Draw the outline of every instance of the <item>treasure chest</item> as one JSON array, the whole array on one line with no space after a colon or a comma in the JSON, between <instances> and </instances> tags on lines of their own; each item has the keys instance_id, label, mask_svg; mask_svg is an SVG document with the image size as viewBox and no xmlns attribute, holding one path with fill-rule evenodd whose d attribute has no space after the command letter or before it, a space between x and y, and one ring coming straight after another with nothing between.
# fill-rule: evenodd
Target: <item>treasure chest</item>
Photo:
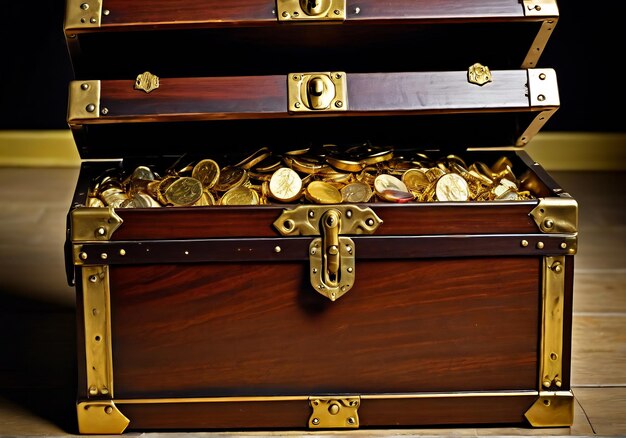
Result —
<instances>
[{"instance_id":1,"label":"treasure chest","mask_svg":"<svg viewBox=\"0 0 626 438\"><path fill-rule=\"evenodd\" d=\"M571 425L574 410L570 382L572 289L577 237L577 203L522 149L560 106L556 72L535 66L559 16L555 3L549 0L425 1L328 0L324 1L258 0L215 2L72 0L67 3L66 32L77 77L71 84L67 118L83 161L68 219L68 275L77 292L78 360L77 415L80 433L121 433L127 430L354 429L466 424L521 424L538 427Z\"/></svg>"}]
</instances>

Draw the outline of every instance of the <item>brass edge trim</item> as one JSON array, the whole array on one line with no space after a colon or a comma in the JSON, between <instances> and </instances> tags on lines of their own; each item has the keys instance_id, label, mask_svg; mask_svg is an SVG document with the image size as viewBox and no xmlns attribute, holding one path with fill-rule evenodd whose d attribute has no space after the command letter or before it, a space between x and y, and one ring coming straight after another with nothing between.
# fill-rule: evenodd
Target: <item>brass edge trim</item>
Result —
<instances>
[{"instance_id":1,"label":"brass edge trim","mask_svg":"<svg viewBox=\"0 0 626 438\"><path fill-rule=\"evenodd\" d=\"M539 69L536 68L532 69L527 69L528 89L528 95L531 108L556 107L560 105L557 77L555 70L550 68L545 68Z\"/></svg>"},{"instance_id":2,"label":"brass edge trim","mask_svg":"<svg viewBox=\"0 0 626 438\"><path fill-rule=\"evenodd\" d=\"M346 18L346 0L323 0L319 2L322 9L319 14L311 15L307 14L302 7L303 0L276 0L276 15L279 22L317 21L324 22L331 21L336 22L338 21L343 22ZM324 9L324 3L326 3L326 7Z\"/></svg>"},{"instance_id":3,"label":"brass edge trim","mask_svg":"<svg viewBox=\"0 0 626 438\"><path fill-rule=\"evenodd\" d=\"M110 306L109 268L105 265L98 266L83 266L81 272L83 297L84 339L86 363L87 393L89 397L99 397L114 398L113 381L112 358Z\"/></svg>"},{"instance_id":4,"label":"brass edge trim","mask_svg":"<svg viewBox=\"0 0 626 438\"><path fill-rule=\"evenodd\" d=\"M123 221L112 207L104 208L97 208L81 207L73 210L70 215L71 219L71 239L73 243L82 242L100 242L110 240L115 231L122 225Z\"/></svg>"},{"instance_id":5,"label":"brass edge trim","mask_svg":"<svg viewBox=\"0 0 626 438\"><path fill-rule=\"evenodd\" d=\"M67 0L65 14L64 27L66 34L71 34L71 31L78 30L98 28L101 26L102 8L102 0Z\"/></svg>"},{"instance_id":6,"label":"brass edge trim","mask_svg":"<svg viewBox=\"0 0 626 438\"><path fill-rule=\"evenodd\" d=\"M524 132L520 135L516 141L515 146L519 147L523 147L527 145L539 132L547 122L557 110L559 108L551 108L537 113L533 120L528 126Z\"/></svg>"},{"instance_id":7,"label":"brass edge trim","mask_svg":"<svg viewBox=\"0 0 626 438\"><path fill-rule=\"evenodd\" d=\"M549 17L559 17L559 11L556 0L523 0L522 3L524 11L524 16Z\"/></svg>"},{"instance_id":8,"label":"brass edge trim","mask_svg":"<svg viewBox=\"0 0 626 438\"><path fill-rule=\"evenodd\" d=\"M101 82L98 80L93 80L89 81L71 81L69 87L68 107L67 122L71 125L81 120L85 120L96 119L100 117Z\"/></svg>"},{"instance_id":9,"label":"brass edge trim","mask_svg":"<svg viewBox=\"0 0 626 438\"><path fill-rule=\"evenodd\" d=\"M540 392L539 396L530 408L524 414L530 425L534 427L567 427L573 425L574 409L574 397L571 391L560 391L556 392Z\"/></svg>"},{"instance_id":10,"label":"brass edge trim","mask_svg":"<svg viewBox=\"0 0 626 438\"><path fill-rule=\"evenodd\" d=\"M539 198L538 205L529 213L539 228L542 232L552 234L571 233L576 234L578 231L578 204L576 200L568 196L553 197Z\"/></svg>"},{"instance_id":11,"label":"brass edge trim","mask_svg":"<svg viewBox=\"0 0 626 438\"><path fill-rule=\"evenodd\" d=\"M84 434L119 434L123 433L131 421L121 413L113 401L107 400L97 400L99 401L81 402L77 404L77 417L79 429L79 433Z\"/></svg>"},{"instance_id":12,"label":"brass edge trim","mask_svg":"<svg viewBox=\"0 0 626 438\"><path fill-rule=\"evenodd\" d=\"M239 397L217 397L195 398L171 398L149 399L118 399L114 401L119 405L128 404L166 404L189 403L226 403L249 402L271 402L294 401L307 401L311 398L344 398L357 397L353 395L343 395L325 396L322 395L318 396L261 396ZM453 398L490 397L533 396L538 396L540 391L532 390L520 391L483 392L430 393L400 394L387 394L357 395L363 400L408 399Z\"/></svg>"},{"instance_id":13,"label":"brass edge trim","mask_svg":"<svg viewBox=\"0 0 626 438\"><path fill-rule=\"evenodd\" d=\"M543 260L542 301L542 320L540 354L540 361L539 388L547 389L560 388L562 384L563 325L564 321L565 268L566 270L565 256L545 256Z\"/></svg>"},{"instance_id":14,"label":"brass edge trim","mask_svg":"<svg viewBox=\"0 0 626 438\"><path fill-rule=\"evenodd\" d=\"M558 22L558 18L554 17L543 21L535 38L532 43L526 56L520 68L531 68L536 67L541 56Z\"/></svg>"}]
</instances>

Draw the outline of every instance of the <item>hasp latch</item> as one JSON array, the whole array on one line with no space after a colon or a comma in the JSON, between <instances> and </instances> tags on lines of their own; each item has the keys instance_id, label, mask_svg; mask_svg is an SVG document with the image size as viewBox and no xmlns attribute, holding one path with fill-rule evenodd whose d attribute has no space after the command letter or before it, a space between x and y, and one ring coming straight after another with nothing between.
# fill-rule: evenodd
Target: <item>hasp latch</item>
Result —
<instances>
[{"instance_id":1,"label":"hasp latch","mask_svg":"<svg viewBox=\"0 0 626 438\"><path fill-rule=\"evenodd\" d=\"M358 409L360 405L360 397L330 398L310 397L309 402L313 411L309 420L309 428L325 429L332 428L351 428L355 429L359 427Z\"/></svg>"},{"instance_id":2,"label":"hasp latch","mask_svg":"<svg viewBox=\"0 0 626 438\"><path fill-rule=\"evenodd\" d=\"M335 206L331 207L317 206L299 206L292 210L285 210L281 216L275 221L274 226L280 233L286 236L321 236L312 240L309 247L310 281L313 288L319 293L334 301L349 291L355 283L355 245L353 240L345 235L373 234L383 221L369 208L362 208L354 206Z\"/></svg>"},{"instance_id":3,"label":"hasp latch","mask_svg":"<svg viewBox=\"0 0 626 438\"><path fill-rule=\"evenodd\" d=\"M318 72L316 73L290 73L287 80L288 92L288 111L292 113L305 112L327 112L348 111L347 81L345 72Z\"/></svg>"},{"instance_id":4,"label":"hasp latch","mask_svg":"<svg viewBox=\"0 0 626 438\"><path fill-rule=\"evenodd\" d=\"M277 0L277 15L278 21L284 22L295 21L344 21L346 18L346 0Z\"/></svg>"}]
</instances>

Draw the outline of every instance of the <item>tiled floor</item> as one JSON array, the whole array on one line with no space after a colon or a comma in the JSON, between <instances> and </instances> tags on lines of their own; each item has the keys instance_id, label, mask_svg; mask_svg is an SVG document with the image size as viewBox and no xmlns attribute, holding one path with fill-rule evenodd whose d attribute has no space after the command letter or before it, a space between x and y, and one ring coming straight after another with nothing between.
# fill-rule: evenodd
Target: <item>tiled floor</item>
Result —
<instances>
[{"instance_id":1,"label":"tiled floor","mask_svg":"<svg viewBox=\"0 0 626 438\"><path fill-rule=\"evenodd\" d=\"M73 407L75 376L75 351L74 292L65 282L63 251L65 217L77 176L77 169L0 169L0 435L40 435L65 436L76 433L75 414ZM574 427L551 429L502 428L436 429L378 431L357 431L351 435L364 436L449 435L460 436L529 435L626 435L626 236L626 196L623 190L626 173L554 172L555 179L580 202L580 243L576 261L572 376L576 403ZM308 433L276 433L275 435L312 435ZM230 436L242 434L193 434L193 435ZM151 438L165 434L150 433ZM252 437L268 433L251 433ZM317 436L338 434L326 433Z\"/></svg>"}]
</instances>

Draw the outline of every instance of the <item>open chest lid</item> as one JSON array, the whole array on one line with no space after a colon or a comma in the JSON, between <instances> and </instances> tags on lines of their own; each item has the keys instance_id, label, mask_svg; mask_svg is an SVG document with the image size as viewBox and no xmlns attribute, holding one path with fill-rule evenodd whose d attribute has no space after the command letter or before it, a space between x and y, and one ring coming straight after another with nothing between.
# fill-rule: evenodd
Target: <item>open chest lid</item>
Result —
<instances>
[{"instance_id":1,"label":"open chest lid","mask_svg":"<svg viewBox=\"0 0 626 438\"><path fill-rule=\"evenodd\" d=\"M262 75L285 74L292 71L341 70L353 72L396 71L459 70L479 60L495 69L535 68L558 20L559 11L555 0L450 0L444 1L412 0L258 0L200 1L164 0L67 0L65 31L77 79L121 79L147 69L169 77Z\"/></svg>"},{"instance_id":2,"label":"open chest lid","mask_svg":"<svg viewBox=\"0 0 626 438\"><path fill-rule=\"evenodd\" d=\"M321 72L265 76L186 78L159 78L146 72L131 80L107 80L73 81L70 85L68 120L82 158L89 159L168 155L191 153L210 155L239 149L247 150L264 146L279 151L320 144L348 145L370 143L421 150L434 149L457 152L468 148L525 146L559 107L559 97L555 70L549 69L490 70L477 64L464 71L381 73Z\"/></svg>"}]
</instances>

